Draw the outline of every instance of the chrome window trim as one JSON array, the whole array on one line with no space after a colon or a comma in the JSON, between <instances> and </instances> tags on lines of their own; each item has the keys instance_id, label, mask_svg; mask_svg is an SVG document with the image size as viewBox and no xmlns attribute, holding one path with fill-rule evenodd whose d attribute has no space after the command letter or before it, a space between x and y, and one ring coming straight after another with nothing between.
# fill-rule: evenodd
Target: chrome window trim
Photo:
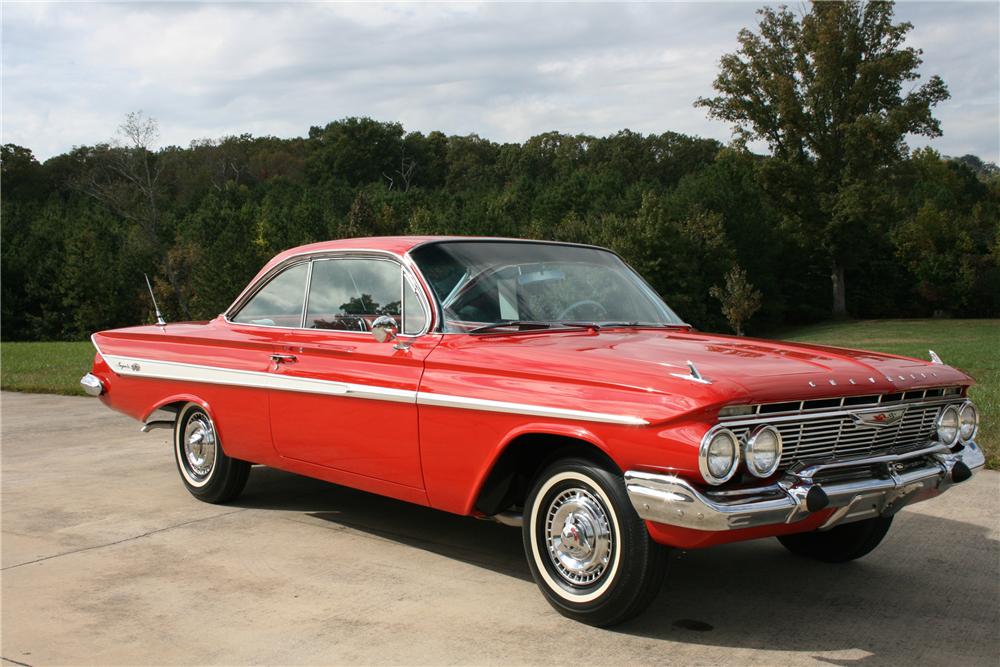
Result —
<instances>
[{"instance_id":1,"label":"chrome window trim","mask_svg":"<svg viewBox=\"0 0 1000 667\"><path fill-rule=\"evenodd\" d=\"M310 260L307 267L307 272L300 319L300 328L305 328L305 324L307 315L309 299L310 294L314 262Z\"/></svg>"},{"instance_id":2,"label":"chrome window trim","mask_svg":"<svg viewBox=\"0 0 1000 667\"><path fill-rule=\"evenodd\" d=\"M309 270L300 326L292 327L236 322L232 320L254 296L279 274L299 263L319 261L330 259L357 258L366 258L394 262L401 267L401 273L413 275L415 267L412 261L390 251L367 249L345 249L343 250L325 250L307 251L290 256L270 269L256 281L250 284L222 314L224 321L229 325L243 327L247 326L271 329L298 331L332 331L338 335L343 334L370 336L370 332L337 330L309 329L304 326L307 311L308 297L308 290L311 285L312 266ZM417 296L425 315L425 325L420 332L413 334L400 334L400 337L415 338L429 333L435 321L432 317L432 312L425 288L417 289ZM419 281L414 281L418 286L423 284Z\"/></svg>"},{"instance_id":3,"label":"chrome window trim","mask_svg":"<svg viewBox=\"0 0 1000 667\"><path fill-rule=\"evenodd\" d=\"M248 302L262 290L271 282L284 272L304 263L309 263L309 260L300 259L294 262L282 263L281 270L269 271L261 280L254 284L254 289L252 293L247 293L245 298L239 305L239 307L233 315L234 318L242 308L246 306ZM233 309L232 305L223 315L226 321L230 324L237 326L248 326L265 328L270 329L285 329L296 330L301 327L290 327L279 325L268 325L252 323L236 322L229 318L229 310ZM309 278L311 274L311 267L307 266L307 274L305 283L306 295L308 292L308 288ZM301 310L304 314L304 303ZM244 293L248 292L245 288Z\"/></svg>"},{"instance_id":4,"label":"chrome window trim","mask_svg":"<svg viewBox=\"0 0 1000 667\"><path fill-rule=\"evenodd\" d=\"M420 302L423 289L415 280L411 274L404 269L401 273L401 313L399 327L399 335L406 336L414 336L418 334L408 334L406 326L407 322L406 297L408 288ZM430 314L421 302L420 310L424 316L423 332L426 332L429 328L431 320Z\"/></svg>"}]
</instances>

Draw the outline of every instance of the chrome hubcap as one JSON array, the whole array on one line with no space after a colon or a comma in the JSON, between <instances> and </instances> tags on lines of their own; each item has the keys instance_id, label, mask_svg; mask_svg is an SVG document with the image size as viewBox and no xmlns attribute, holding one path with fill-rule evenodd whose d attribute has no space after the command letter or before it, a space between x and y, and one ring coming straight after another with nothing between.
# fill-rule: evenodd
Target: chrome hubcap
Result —
<instances>
[{"instance_id":1,"label":"chrome hubcap","mask_svg":"<svg viewBox=\"0 0 1000 667\"><path fill-rule=\"evenodd\" d=\"M548 554L556 570L563 579L574 586L586 586L598 580L608 567L613 550L613 538L609 520L603 505L595 495L582 488L572 488L561 492L550 504L546 517L545 531Z\"/></svg>"},{"instance_id":2,"label":"chrome hubcap","mask_svg":"<svg viewBox=\"0 0 1000 667\"><path fill-rule=\"evenodd\" d=\"M216 438L214 428L207 416L199 414L191 418L186 425L183 437L183 443L184 457L190 473L197 479L207 478L211 473L216 459Z\"/></svg>"}]
</instances>

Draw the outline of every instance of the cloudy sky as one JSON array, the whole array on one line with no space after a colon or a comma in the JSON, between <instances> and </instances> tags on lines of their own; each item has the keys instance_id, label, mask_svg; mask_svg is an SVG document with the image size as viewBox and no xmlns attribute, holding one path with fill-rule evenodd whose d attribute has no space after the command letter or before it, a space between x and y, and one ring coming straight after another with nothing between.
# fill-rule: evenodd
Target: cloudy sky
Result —
<instances>
[{"instance_id":1,"label":"cloudy sky","mask_svg":"<svg viewBox=\"0 0 1000 667\"><path fill-rule=\"evenodd\" d=\"M141 109L160 122L163 143L186 146L193 139L244 133L301 136L312 126L351 115L401 121L408 130L474 133L499 141L518 141L547 130L604 135L626 127L641 132L675 131L729 140L729 128L691 106L696 97L710 94L719 56L734 49L737 30L754 23L754 9L762 3L560 4L150 4L18 3L2 2L2 140L30 147L42 160L77 145L109 140L126 112ZM1000 2L901 2L896 15L915 24L910 42L924 50L923 74L941 74L953 97L937 109L945 135L930 144L945 155L973 154L1000 163Z\"/></svg>"}]
</instances>

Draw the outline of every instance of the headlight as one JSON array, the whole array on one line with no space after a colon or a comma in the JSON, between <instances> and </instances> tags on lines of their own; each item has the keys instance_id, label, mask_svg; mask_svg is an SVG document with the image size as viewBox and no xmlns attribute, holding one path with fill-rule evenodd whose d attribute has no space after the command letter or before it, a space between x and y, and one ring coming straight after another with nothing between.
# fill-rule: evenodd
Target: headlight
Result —
<instances>
[{"instance_id":1,"label":"headlight","mask_svg":"<svg viewBox=\"0 0 1000 667\"><path fill-rule=\"evenodd\" d=\"M747 467L751 474L763 478L771 476L779 466L782 449L782 439L778 430L770 426L760 426L752 431L744 447L744 451Z\"/></svg>"},{"instance_id":2,"label":"headlight","mask_svg":"<svg viewBox=\"0 0 1000 667\"><path fill-rule=\"evenodd\" d=\"M978 411L971 401L967 401L962 407L959 414L959 437L962 442L967 442L973 439L978 431L979 421Z\"/></svg>"},{"instance_id":3,"label":"headlight","mask_svg":"<svg viewBox=\"0 0 1000 667\"><path fill-rule=\"evenodd\" d=\"M942 410L937 420L937 435L940 442L949 447L955 444L959 436L959 430L960 418L958 408L953 405L949 405Z\"/></svg>"},{"instance_id":4,"label":"headlight","mask_svg":"<svg viewBox=\"0 0 1000 667\"><path fill-rule=\"evenodd\" d=\"M737 438L732 431L723 428L710 430L703 439L700 448L699 465L702 476L709 484L716 485L726 482L735 474L740 458L740 451Z\"/></svg>"}]
</instances>

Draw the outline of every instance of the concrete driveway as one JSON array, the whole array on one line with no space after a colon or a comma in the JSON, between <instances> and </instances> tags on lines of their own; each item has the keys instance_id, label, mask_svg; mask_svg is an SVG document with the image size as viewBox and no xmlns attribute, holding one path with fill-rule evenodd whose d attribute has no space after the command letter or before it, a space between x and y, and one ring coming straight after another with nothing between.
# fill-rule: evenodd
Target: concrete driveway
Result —
<instances>
[{"instance_id":1,"label":"concrete driveway","mask_svg":"<svg viewBox=\"0 0 1000 667\"><path fill-rule=\"evenodd\" d=\"M2 404L2 652L5 664L444 664L854 664L995 664L1000 651L1000 473L986 472L935 501L909 508L899 515L885 543L869 557L849 565L829 566L792 557L773 539L675 555L663 593L645 615L615 630L599 630L568 621L551 610L530 580L517 529L437 512L260 467L254 468L245 494L231 506L211 506L192 499L179 482L165 430L141 435L137 424L91 399L3 393Z\"/></svg>"}]
</instances>

